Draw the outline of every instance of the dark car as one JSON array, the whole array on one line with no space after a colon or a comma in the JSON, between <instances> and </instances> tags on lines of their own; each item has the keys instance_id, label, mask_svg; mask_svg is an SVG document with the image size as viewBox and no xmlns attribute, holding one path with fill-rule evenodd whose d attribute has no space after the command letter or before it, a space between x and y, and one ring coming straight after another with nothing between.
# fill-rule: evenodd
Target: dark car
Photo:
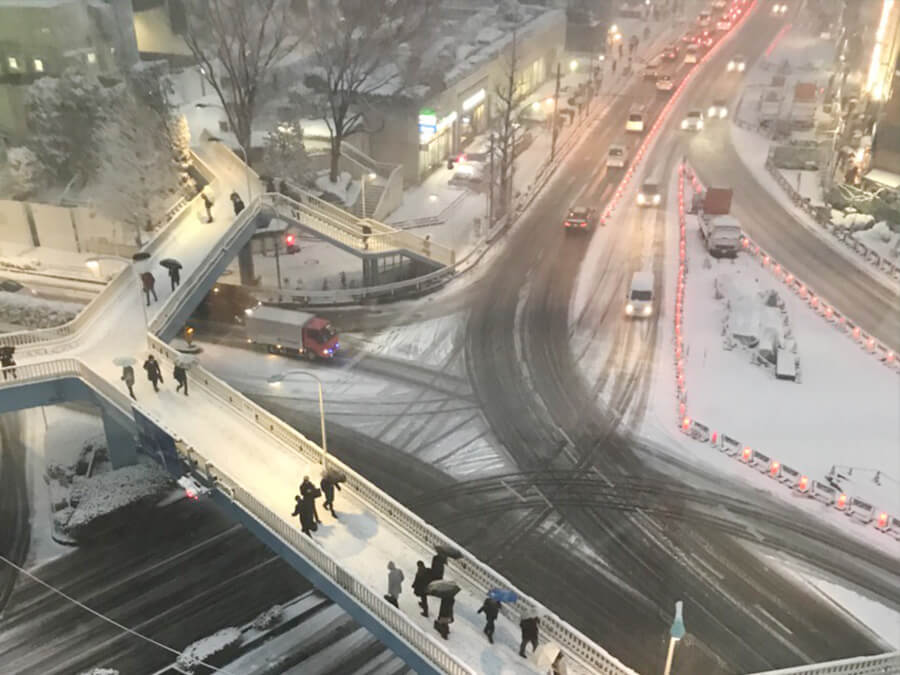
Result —
<instances>
[{"instance_id":1,"label":"dark car","mask_svg":"<svg viewBox=\"0 0 900 675\"><path fill-rule=\"evenodd\" d=\"M572 230L588 230L593 228L596 224L598 217L597 209L589 207L576 206L569 209L568 213L564 222L564 226L567 231Z\"/></svg>"},{"instance_id":2,"label":"dark car","mask_svg":"<svg viewBox=\"0 0 900 675\"><path fill-rule=\"evenodd\" d=\"M235 325L244 325L246 315L261 304L256 298L240 286L229 284L217 283L198 306L194 313L193 318L211 322Z\"/></svg>"},{"instance_id":3,"label":"dark car","mask_svg":"<svg viewBox=\"0 0 900 675\"><path fill-rule=\"evenodd\" d=\"M663 59L667 61L677 61L679 53L679 49L677 45L672 45L665 50L662 55Z\"/></svg>"}]
</instances>

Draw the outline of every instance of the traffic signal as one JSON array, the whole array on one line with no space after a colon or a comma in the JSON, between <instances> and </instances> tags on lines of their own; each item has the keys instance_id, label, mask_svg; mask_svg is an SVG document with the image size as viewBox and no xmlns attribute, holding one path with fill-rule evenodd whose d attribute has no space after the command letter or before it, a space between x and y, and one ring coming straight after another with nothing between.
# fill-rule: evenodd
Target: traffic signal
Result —
<instances>
[{"instance_id":1,"label":"traffic signal","mask_svg":"<svg viewBox=\"0 0 900 675\"><path fill-rule=\"evenodd\" d=\"M286 246L290 247L295 245L295 241L296 239L294 234L290 233L289 233L285 235L285 242Z\"/></svg>"}]
</instances>

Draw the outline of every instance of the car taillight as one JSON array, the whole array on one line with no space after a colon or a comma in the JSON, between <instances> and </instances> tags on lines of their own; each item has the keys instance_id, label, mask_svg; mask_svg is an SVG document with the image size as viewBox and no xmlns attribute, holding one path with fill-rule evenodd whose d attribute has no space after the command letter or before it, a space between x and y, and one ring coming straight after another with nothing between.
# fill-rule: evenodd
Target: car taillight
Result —
<instances>
[{"instance_id":1,"label":"car taillight","mask_svg":"<svg viewBox=\"0 0 900 675\"><path fill-rule=\"evenodd\" d=\"M569 221L565 221L564 223L565 227L571 227L571 223Z\"/></svg>"},{"instance_id":2,"label":"car taillight","mask_svg":"<svg viewBox=\"0 0 900 675\"><path fill-rule=\"evenodd\" d=\"M580 225L580 227L585 228L587 224L586 222L581 222Z\"/></svg>"}]
</instances>

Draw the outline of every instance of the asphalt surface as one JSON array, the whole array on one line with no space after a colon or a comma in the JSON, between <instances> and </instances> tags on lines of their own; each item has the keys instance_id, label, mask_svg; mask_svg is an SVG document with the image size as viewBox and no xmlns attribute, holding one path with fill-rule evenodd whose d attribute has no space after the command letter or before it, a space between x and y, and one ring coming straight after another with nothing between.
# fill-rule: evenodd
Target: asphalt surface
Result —
<instances>
[{"instance_id":1,"label":"asphalt surface","mask_svg":"<svg viewBox=\"0 0 900 675\"><path fill-rule=\"evenodd\" d=\"M0 554L17 565L22 565L27 557L30 534L29 502L27 490L25 448L19 440L17 429L8 430L8 425L15 425L16 415L0 415ZM17 571L0 562L0 618L9 599L18 578Z\"/></svg>"},{"instance_id":2,"label":"asphalt surface","mask_svg":"<svg viewBox=\"0 0 900 675\"><path fill-rule=\"evenodd\" d=\"M244 624L266 609L308 590L311 585L247 531L229 520L210 503L182 501L150 513L128 530L95 545L83 546L32 571L43 580L90 607L177 650L226 626ZM14 589L0 622L0 672L21 675L72 675L95 666L116 667L121 673L146 673L161 668L174 659L169 652L123 632L24 577Z\"/></svg>"}]
</instances>

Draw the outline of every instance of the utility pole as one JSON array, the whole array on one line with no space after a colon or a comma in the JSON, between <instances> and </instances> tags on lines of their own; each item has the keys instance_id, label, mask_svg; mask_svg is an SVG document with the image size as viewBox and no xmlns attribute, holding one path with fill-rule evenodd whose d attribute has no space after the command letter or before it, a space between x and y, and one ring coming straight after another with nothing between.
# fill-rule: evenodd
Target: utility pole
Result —
<instances>
[{"instance_id":1,"label":"utility pole","mask_svg":"<svg viewBox=\"0 0 900 675\"><path fill-rule=\"evenodd\" d=\"M552 127L551 162L555 159L555 151L558 134L559 119L558 114L561 77L561 65L558 61L556 72L556 79L554 101Z\"/></svg>"},{"instance_id":2,"label":"utility pole","mask_svg":"<svg viewBox=\"0 0 900 675\"><path fill-rule=\"evenodd\" d=\"M488 233L493 228L494 218L494 188L495 184L494 165L494 144L495 136L492 131L489 138L490 142L489 151L489 181L488 204Z\"/></svg>"}]
</instances>

